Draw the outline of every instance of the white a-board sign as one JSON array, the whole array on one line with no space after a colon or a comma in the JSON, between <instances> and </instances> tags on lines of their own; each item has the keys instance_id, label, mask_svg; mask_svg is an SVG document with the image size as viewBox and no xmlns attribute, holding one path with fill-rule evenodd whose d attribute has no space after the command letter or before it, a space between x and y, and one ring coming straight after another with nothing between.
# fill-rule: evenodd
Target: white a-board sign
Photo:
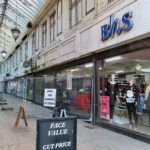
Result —
<instances>
[{"instance_id":1,"label":"white a-board sign","mask_svg":"<svg viewBox=\"0 0 150 150\"><path fill-rule=\"evenodd\" d=\"M56 89L45 89L44 96L44 106L49 107L55 107L56 105Z\"/></svg>"}]
</instances>

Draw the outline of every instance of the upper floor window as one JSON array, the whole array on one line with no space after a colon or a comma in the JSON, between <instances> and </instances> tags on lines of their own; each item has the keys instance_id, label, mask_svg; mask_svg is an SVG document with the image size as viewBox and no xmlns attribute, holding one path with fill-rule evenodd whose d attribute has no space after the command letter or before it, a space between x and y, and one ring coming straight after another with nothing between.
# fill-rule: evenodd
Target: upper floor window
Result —
<instances>
[{"instance_id":1,"label":"upper floor window","mask_svg":"<svg viewBox=\"0 0 150 150\"><path fill-rule=\"evenodd\" d=\"M28 40L25 44L25 60L27 60L28 56Z\"/></svg>"},{"instance_id":2,"label":"upper floor window","mask_svg":"<svg viewBox=\"0 0 150 150\"><path fill-rule=\"evenodd\" d=\"M70 0L70 26L71 28L77 24L81 21L81 9L82 11L81 6L81 0Z\"/></svg>"},{"instance_id":3,"label":"upper floor window","mask_svg":"<svg viewBox=\"0 0 150 150\"><path fill-rule=\"evenodd\" d=\"M3 68L3 73L5 73L5 62L3 66L4 70Z\"/></svg>"},{"instance_id":4,"label":"upper floor window","mask_svg":"<svg viewBox=\"0 0 150 150\"><path fill-rule=\"evenodd\" d=\"M87 14L93 10L94 10L95 6L95 0L87 0L85 1L86 3L85 7L86 5L86 14Z\"/></svg>"},{"instance_id":5,"label":"upper floor window","mask_svg":"<svg viewBox=\"0 0 150 150\"><path fill-rule=\"evenodd\" d=\"M7 73L9 69L9 60L7 60Z\"/></svg>"},{"instance_id":6,"label":"upper floor window","mask_svg":"<svg viewBox=\"0 0 150 150\"><path fill-rule=\"evenodd\" d=\"M8 64L8 71L10 71L10 67L11 63L10 61L11 59L9 57Z\"/></svg>"},{"instance_id":7,"label":"upper floor window","mask_svg":"<svg viewBox=\"0 0 150 150\"><path fill-rule=\"evenodd\" d=\"M22 49L22 47L20 47L20 48L20 62L24 61L23 60Z\"/></svg>"},{"instance_id":8,"label":"upper floor window","mask_svg":"<svg viewBox=\"0 0 150 150\"><path fill-rule=\"evenodd\" d=\"M18 60L19 56L19 52L20 51L16 50L16 55L15 53L16 57L16 67L18 64L18 62L19 58Z\"/></svg>"},{"instance_id":9,"label":"upper floor window","mask_svg":"<svg viewBox=\"0 0 150 150\"><path fill-rule=\"evenodd\" d=\"M10 57L9 60L10 64L9 65L9 70L11 70L12 66L12 57Z\"/></svg>"},{"instance_id":10,"label":"upper floor window","mask_svg":"<svg viewBox=\"0 0 150 150\"><path fill-rule=\"evenodd\" d=\"M55 39L55 12L50 18L50 42L54 41Z\"/></svg>"},{"instance_id":11,"label":"upper floor window","mask_svg":"<svg viewBox=\"0 0 150 150\"><path fill-rule=\"evenodd\" d=\"M35 36L36 48L35 50L37 51L39 48L39 27L36 27L36 29L35 33L36 31Z\"/></svg>"},{"instance_id":12,"label":"upper floor window","mask_svg":"<svg viewBox=\"0 0 150 150\"><path fill-rule=\"evenodd\" d=\"M47 23L46 21L43 25L42 34L42 46L45 47L46 46L47 36Z\"/></svg>"},{"instance_id":13,"label":"upper floor window","mask_svg":"<svg viewBox=\"0 0 150 150\"><path fill-rule=\"evenodd\" d=\"M62 0L58 0L57 7L57 35L61 34L62 32Z\"/></svg>"},{"instance_id":14,"label":"upper floor window","mask_svg":"<svg viewBox=\"0 0 150 150\"><path fill-rule=\"evenodd\" d=\"M113 1L115 0L108 0L108 4L112 2Z\"/></svg>"},{"instance_id":15,"label":"upper floor window","mask_svg":"<svg viewBox=\"0 0 150 150\"><path fill-rule=\"evenodd\" d=\"M36 49L36 38L35 31L32 36L32 54L34 54Z\"/></svg>"},{"instance_id":16,"label":"upper floor window","mask_svg":"<svg viewBox=\"0 0 150 150\"><path fill-rule=\"evenodd\" d=\"M12 57L12 65L14 68L14 54Z\"/></svg>"},{"instance_id":17,"label":"upper floor window","mask_svg":"<svg viewBox=\"0 0 150 150\"><path fill-rule=\"evenodd\" d=\"M2 74L2 63L0 66L0 74Z\"/></svg>"}]
</instances>

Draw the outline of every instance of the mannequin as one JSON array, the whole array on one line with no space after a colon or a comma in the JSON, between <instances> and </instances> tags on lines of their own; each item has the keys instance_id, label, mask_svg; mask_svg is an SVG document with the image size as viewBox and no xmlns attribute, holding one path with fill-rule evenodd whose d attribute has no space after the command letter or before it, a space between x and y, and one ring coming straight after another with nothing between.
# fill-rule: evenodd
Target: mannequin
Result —
<instances>
[{"instance_id":1,"label":"mannequin","mask_svg":"<svg viewBox=\"0 0 150 150\"><path fill-rule=\"evenodd\" d=\"M113 119L114 107L116 100L116 96L115 83L116 85L115 78L115 74L113 74L112 73L111 78L109 89L110 103L110 119L111 123L113 123Z\"/></svg>"},{"instance_id":2,"label":"mannequin","mask_svg":"<svg viewBox=\"0 0 150 150\"><path fill-rule=\"evenodd\" d=\"M149 127L150 125L150 82L146 88L145 94L146 108L148 113L149 119Z\"/></svg>"},{"instance_id":3,"label":"mannequin","mask_svg":"<svg viewBox=\"0 0 150 150\"><path fill-rule=\"evenodd\" d=\"M134 84L133 80L131 80L128 88L126 94L126 102L128 111L129 121L130 125L129 126L131 129L133 125L132 116L134 116L135 128L136 130L137 126L137 120L138 120L136 112L137 99L138 95L138 90L136 86Z\"/></svg>"}]
</instances>

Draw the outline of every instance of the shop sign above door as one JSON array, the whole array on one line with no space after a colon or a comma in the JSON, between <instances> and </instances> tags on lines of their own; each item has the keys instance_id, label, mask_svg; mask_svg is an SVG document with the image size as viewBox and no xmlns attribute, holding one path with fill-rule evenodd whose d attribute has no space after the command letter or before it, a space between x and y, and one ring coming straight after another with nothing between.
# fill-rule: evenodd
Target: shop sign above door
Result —
<instances>
[{"instance_id":1,"label":"shop sign above door","mask_svg":"<svg viewBox=\"0 0 150 150\"><path fill-rule=\"evenodd\" d=\"M104 41L110 38L110 37L114 37L115 34L119 35L123 32L125 32L131 30L133 26L133 23L131 19L132 17L132 12L129 12L125 13L122 17L122 19L116 18L115 20L113 15L110 16L110 20L109 24L104 24L106 25L101 26L101 40Z\"/></svg>"}]
</instances>

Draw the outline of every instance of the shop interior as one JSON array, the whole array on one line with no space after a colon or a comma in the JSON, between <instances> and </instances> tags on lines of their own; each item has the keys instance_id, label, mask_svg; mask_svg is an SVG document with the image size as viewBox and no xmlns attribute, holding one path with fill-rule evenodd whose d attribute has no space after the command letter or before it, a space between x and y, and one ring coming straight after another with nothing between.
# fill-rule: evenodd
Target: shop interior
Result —
<instances>
[{"instance_id":1,"label":"shop interior","mask_svg":"<svg viewBox=\"0 0 150 150\"><path fill-rule=\"evenodd\" d=\"M105 59L103 65L100 63L101 68L100 73L100 78L102 78L102 74L104 75L103 77L105 81L104 80L105 85L104 85L100 85L100 94L111 97L110 98L110 118L109 122L116 125L124 127L129 129L133 129L137 131L147 133L145 134L150 134L150 117L149 108L150 103L148 103L149 99L149 95L150 73L150 50L148 49L147 49L139 51L125 54ZM105 91L104 93L101 92L102 86L104 86L103 87ZM129 95L129 91L134 93ZM132 86L132 91L131 89Z\"/></svg>"}]
</instances>

